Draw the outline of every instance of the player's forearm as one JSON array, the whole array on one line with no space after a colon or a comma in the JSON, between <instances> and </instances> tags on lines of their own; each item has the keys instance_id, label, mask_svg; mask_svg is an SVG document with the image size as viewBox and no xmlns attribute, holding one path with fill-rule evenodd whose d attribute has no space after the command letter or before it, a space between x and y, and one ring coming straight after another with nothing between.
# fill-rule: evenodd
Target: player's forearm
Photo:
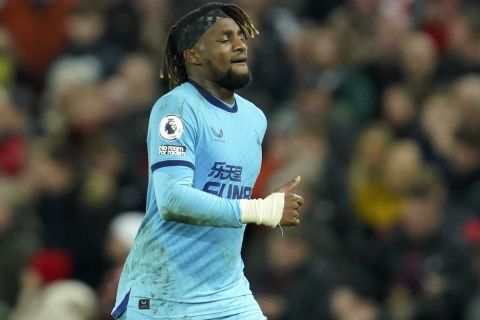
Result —
<instances>
[{"instance_id":1,"label":"player's forearm","mask_svg":"<svg viewBox=\"0 0 480 320\"><path fill-rule=\"evenodd\" d=\"M159 212L165 220L175 221L180 222L199 225L205 225L217 227L241 227L242 224L251 223L262 224L267 226L274 227L278 225L282 217L284 205L284 193L274 193L264 199L247 200L225 199L194 188L192 186L192 180L191 169L186 167L176 167L165 170L159 170L154 172L153 176L156 198Z\"/></svg>"},{"instance_id":2,"label":"player's forearm","mask_svg":"<svg viewBox=\"0 0 480 320\"><path fill-rule=\"evenodd\" d=\"M242 225L240 214L239 200L226 199L210 194L192 187L188 178L175 176L165 172L158 171L154 173L154 181L156 197L159 211L163 218L167 220L199 225L205 225L217 227L241 227Z\"/></svg>"},{"instance_id":3,"label":"player's forearm","mask_svg":"<svg viewBox=\"0 0 480 320\"><path fill-rule=\"evenodd\" d=\"M193 224L221 227L240 227L242 224L251 223L261 224L273 227L277 226L281 220L284 202L283 200L284 194L280 193L273 194L265 199L245 200L236 200L224 199L193 188L185 185L177 185L166 195L166 202L165 211L163 215L164 219Z\"/></svg>"}]
</instances>

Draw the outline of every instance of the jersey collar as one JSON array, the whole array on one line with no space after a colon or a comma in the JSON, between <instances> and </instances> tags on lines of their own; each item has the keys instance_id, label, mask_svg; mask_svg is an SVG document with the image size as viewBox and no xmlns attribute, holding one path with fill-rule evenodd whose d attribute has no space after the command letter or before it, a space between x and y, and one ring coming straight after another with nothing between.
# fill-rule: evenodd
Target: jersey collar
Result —
<instances>
[{"instance_id":1,"label":"jersey collar","mask_svg":"<svg viewBox=\"0 0 480 320\"><path fill-rule=\"evenodd\" d=\"M236 98L233 106L230 106L219 99L212 95L206 90L202 88L199 84L192 80L187 81L194 86L197 90L208 102L217 107L228 112L233 113L237 113L238 109Z\"/></svg>"}]
</instances>

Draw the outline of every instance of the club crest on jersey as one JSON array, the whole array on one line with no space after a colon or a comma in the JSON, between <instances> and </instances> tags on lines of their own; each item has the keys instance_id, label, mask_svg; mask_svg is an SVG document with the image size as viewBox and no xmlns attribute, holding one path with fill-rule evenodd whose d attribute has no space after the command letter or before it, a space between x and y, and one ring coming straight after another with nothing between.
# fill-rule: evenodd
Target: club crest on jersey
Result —
<instances>
[{"instance_id":1,"label":"club crest on jersey","mask_svg":"<svg viewBox=\"0 0 480 320\"><path fill-rule=\"evenodd\" d=\"M160 122L159 129L159 133L161 137L165 140L175 140L180 139L182 135L184 130L184 126L181 118L176 115L166 115Z\"/></svg>"}]
</instances>

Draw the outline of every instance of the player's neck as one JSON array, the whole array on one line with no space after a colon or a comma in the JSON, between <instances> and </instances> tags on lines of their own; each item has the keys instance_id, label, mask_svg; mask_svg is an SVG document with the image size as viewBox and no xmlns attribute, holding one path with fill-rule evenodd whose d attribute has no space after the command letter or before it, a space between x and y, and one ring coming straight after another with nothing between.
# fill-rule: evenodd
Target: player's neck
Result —
<instances>
[{"instance_id":1,"label":"player's neck","mask_svg":"<svg viewBox=\"0 0 480 320\"><path fill-rule=\"evenodd\" d=\"M201 87L215 97L223 101L228 104L232 104L235 102L234 97L234 91L221 87L216 83L205 79L201 79L193 77L190 77L190 81L191 80L195 82Z\"/></svg>"}]
</instances>

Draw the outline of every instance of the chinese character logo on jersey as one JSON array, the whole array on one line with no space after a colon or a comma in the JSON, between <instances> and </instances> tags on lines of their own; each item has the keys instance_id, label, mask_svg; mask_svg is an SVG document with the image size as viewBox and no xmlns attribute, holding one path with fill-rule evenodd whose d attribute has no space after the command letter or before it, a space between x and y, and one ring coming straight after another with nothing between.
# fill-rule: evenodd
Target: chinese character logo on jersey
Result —
<instances>
[{"instance_id":1,"label":"chinese character logo on jersey","mask_svg":"<svg viewBox=\"0 0 480 320\"><path fill-rule=\"evenodd\" d=\"M174 115L166 115L161 121L159 127L159 133L162 138L166 140L176 140L182 137L184 128L182 120L178 116Z\"/></svg>"}]
</instances>

